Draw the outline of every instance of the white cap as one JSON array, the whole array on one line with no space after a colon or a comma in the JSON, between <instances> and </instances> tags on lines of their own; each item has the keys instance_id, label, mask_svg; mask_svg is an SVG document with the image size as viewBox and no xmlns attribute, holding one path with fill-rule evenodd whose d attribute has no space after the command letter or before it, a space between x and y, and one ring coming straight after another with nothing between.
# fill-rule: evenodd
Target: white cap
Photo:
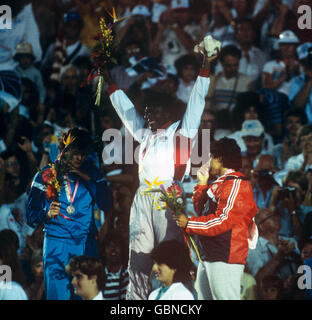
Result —
<instances>
[{"instance_id":1,"label":"white cap","mask_svg":"<svg viewBox=\"0 0 312 320\"><path fill-rule=\"evenodd\" d=\"M241 135L242 137L246 136L250 136L259 137L264 133L264 128L260 121L258 120L245 120L242 125Z\"/></svg>"},{"instance_id":2,"label":"white cap","mask_svg":"<svg viewBox=\"0 0 312 320\"><path fill-rule=\"evenodd\" d=\"M171 3L171 8L174 9L184 8L188 8L190 7L190 3L189 0L172 0Z\"/></svg>"},{"instance_id":3,"label":"white cap","mask_svg":"<svg viewBox=\"0 0 312 320\"><path fill-rule=\"evenodd\" d=\"M300 42L299 39L293 31L289 30L284 30L286 31L281 32L279 36L278 43L279 44L285 43L292 44L298 44Z\"/></svg>"},{"instance_id":4,"label":"white cap","mask_svg":"<svg viewBox=\"0 0 312 320\"><path fill-rule=\"evenodd\" d=\"M131 15L140 15L146 17L152 16L151 15L151 14L149 10L146 6L142 5L138 5L134 7L131 13Z\"/></svg>"}]
</instances>

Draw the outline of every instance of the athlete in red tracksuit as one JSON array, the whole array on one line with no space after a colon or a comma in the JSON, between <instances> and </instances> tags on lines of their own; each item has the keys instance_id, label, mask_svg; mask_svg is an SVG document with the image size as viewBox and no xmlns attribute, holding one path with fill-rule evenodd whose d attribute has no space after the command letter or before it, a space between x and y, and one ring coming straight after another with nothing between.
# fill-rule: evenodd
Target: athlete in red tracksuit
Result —
<instances>
[{"instance_id":1,"label":"athlete in red tracksuit","mask_svg":"<svg viewBox=\"0 0 312 320\"><path fill-rule=\"evenodd\" d=\"M253 219L257 211L257 208L250 183L244 175L237 171L241 166L240 150L236 143L233 139L223 138L215 143L212 147L210 159L210 164L202 167L197 174L199 183L195 188L193 198L194 209L198 215L188 219L186 215L181 215L176 219L179 226L184 228L188 234L194 235L200 252L201 261L198 266L197 277L195 286L198 292L198 299L204 300L211 299L240 300L240 280L244 270L249 247L248 239L250 235L251 226L255 228ZM212 175L217 175L220 177L208 186L209 170Z\"/></svg>"}]
</instances>

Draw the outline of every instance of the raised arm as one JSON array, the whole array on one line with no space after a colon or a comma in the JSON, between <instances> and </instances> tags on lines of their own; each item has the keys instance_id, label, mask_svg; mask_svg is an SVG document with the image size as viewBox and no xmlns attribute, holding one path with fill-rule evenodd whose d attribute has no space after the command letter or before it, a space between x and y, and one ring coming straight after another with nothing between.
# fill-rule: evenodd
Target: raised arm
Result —
<instances>
[{"instance_id":1,"label":"raised arm","mask_svg":"<svg viewBox=\"0 0 312 320\"><path fill-rule=\"evenodd\" d=\"M142 116L137 112L134 105L123 91L119 89L112 79L107 68L102 70L102 74L105 80L109 86L108 88L108 92L112 104L121 120L125 126L129 131L134 138L139 142L141 142L142 136L142 131L144 128L144 120Z\"/></svg>"},{"instance_id":2,"label":"raised arm","mask_svg":"<svg viewBox=\"0 0 312 320\"><path fill-rule=\"evenodd\" d=\"M182 119L181 134L189 138L194 138L200 125L201 117L205 107L205 99L208 93L210 82L210 64L212 60L216 59L219 53L219 50L217 50L218 53L210 57L208 57L209 52L207 52L206 48L202 47L200 49L203 55L203 63L198 76L195 83L189 100L187 106L186 111Z\"/></svg>"}]
</instances>

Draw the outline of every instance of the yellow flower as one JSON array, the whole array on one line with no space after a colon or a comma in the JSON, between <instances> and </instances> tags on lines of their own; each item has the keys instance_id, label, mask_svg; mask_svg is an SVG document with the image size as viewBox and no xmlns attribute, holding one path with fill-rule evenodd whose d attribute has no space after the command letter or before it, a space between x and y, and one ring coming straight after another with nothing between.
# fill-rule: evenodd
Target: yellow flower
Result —
<instances>
[{"instance_id":1,"label":"yellow flower","mask_svg":"<svg viewBox=\"0 0 312 320\"><path fill-rule=\"evenodd\" d=\"M117 18L114 6L113 8L113 12L111 13L107 11L109 15L113 18L113 23L119 22L120 21L124 19L124 17L120 18Z\"/></svg>"},{"instance_id":2,"label":"yellow flower","mask_svg":"<svg viewBox=\"0 0 312 320\"><path fill-rule=\"evenodd\" d=\"M75 139L75 138L70 135L72 134L68 134L67 138L65 138L67 139L63 138L63 141L65 148L72 143Z\"/></svg>"}]
</instances>

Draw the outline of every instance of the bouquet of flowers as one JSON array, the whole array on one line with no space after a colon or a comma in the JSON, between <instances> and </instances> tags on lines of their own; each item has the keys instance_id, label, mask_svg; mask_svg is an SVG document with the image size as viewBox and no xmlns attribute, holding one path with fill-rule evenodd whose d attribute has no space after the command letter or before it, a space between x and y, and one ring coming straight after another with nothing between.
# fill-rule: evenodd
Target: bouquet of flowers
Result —
<instances>
[{"instance_id":1,"label":"bouquet of flowers","mask_svg":"<svg viewBox=\"0 0 312 320\"><path fill-rule=\"evenodd\" d=\"M152 184L147 181L145 182L148 184L149 188L146 189L145 193L151 193L160 192L161 194L159 198L153 197L154 201L154 208L158 210L163 210L161 209L169 208L176 216L182 214L186 214L186 207L185 200L183 196L183 191L180 185L175 182L171 183L173 184L166 189L165 189L164 185L157 181L157 177L154 182ZM199 251L191 235L189 235L182 229L181 229L185 241L190 251L192 247L193 248L199 261L201 261ZM159 186L159 188L155 188L154 185Z\"/></svg>"},{"instance_id":2,"label":"bouquet of flowers","mask_svg":"<svg viewBox=\"0 0 312 320\"><path fill-rule=\"evenodd\" d=\"M44 170L39 171L42 177L43 183L46 188L46 194L47 200L57 201L59 196L60 191L64 184L64 177L66 172L68 172L69 167L68 162L69 164L69 157L65 152L69 145L74 141L74 137L69 134L66 139L63 138L64 147L62 151L59 155L55 163L50 164L48 168Z\"/></svg>"},{"instance_id":3,"label":"bouquet of flowers","mask_svg":"<svg viewBox=\"0 0 312 320\"><path fill-rule=\"evenodd\" d=\"M108 14L112 17L112 23L107 23L104 17L101 17L99 21L100 28L100 32L93 38L97 43L92 50L91 54L91 58L93 62L93 67L87 79L88 85L95 77L99 77L99 79L96 94L96 98L95 105L100 106L101 93L104 81L104 79L101 73L101 69L105 64L112 63L117 64L117 61L113 54L116 46L118 46L114 42L113 28L113 24L114 24L123 19L124 18L117 18L116 15L115 8L113 8L113 12Z\"/></svg>"}]
</instances>

